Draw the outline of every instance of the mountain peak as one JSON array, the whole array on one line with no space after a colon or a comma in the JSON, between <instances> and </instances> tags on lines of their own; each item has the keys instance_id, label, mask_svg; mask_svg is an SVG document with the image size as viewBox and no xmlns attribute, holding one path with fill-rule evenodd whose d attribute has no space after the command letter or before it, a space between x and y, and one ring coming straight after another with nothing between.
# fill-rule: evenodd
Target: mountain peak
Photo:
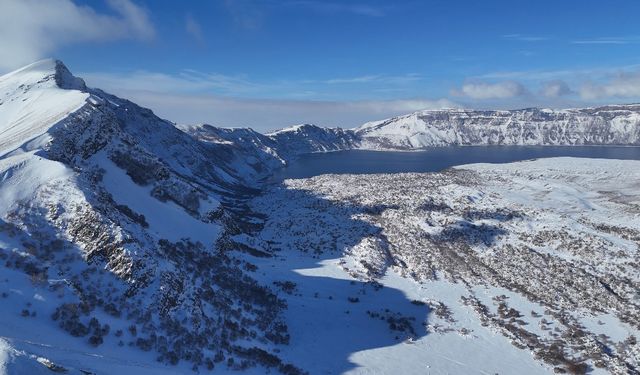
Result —
<instances>
[{"instance_id":1,"label":"mountain peak","mask_svg":"<svg viewBox=\"0 0 640 375\"><path fill-rule=\"evenodd\" d=\"M34 63L0 77L0 135L0 155L10 152L30 142L46 133L50 127L84 105L89 94L83 80L72 75L62 62L52 59L46 59Z\"/></svg>"},{"instance_id":2,"label":"mountain peak","mask_svg":"<svg viewBox=\"0 0 640 375\"><path fill-rule=\"evenodd\" d=\"M67 89L73 89L83 91L87 90L84 80L80 78L73 75L62 61L58 60L54 60L55 66L55 77L56 83L60 88Z\"/></svg>"},{"instance_id":3,"label":"mountain peak","mask_svg":"<svg viewBox=\"0 0 640 375\"><path fill-rule=\"evenodd\" d=\"M73 75L62 61L56 59L48 58L30 64L0 77L0 81L5 81L17 79L24 83L32 82L37 83L49 80L53 78L56 84L59 88L73 90L86 91L87 89L84 80Z\"/></svg>"}]
</instances>

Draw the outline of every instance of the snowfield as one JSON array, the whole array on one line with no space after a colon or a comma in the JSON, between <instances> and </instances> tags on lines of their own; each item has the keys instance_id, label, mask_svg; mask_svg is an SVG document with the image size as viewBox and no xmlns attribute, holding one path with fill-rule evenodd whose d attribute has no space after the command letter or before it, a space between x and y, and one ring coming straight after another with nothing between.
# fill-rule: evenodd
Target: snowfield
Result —
<instances>
[{"instance_id":1,"label":"snowfield","mask_svg":"<svg viewBox=\"0 0 640 375\"><path fill-rule=\"evenodd\" d=\"M640 347L637 341L640 318L640 276L638 265L640 234L640 162L573 158L552 158L518 163L465 165L438 174L325 175L303 180L287 180L253 202L255 210L270 214L261 235L266 245L280 257L283 265L291 265L291 254L302 253L314 267L296 271L307 279L295 278L298 288L288 299L289 312L296 315L291 341L302 340L302 347L332 347L335 352L329 364L294 348L282 351L300 359L301 367L314 369L313 373L490 373L541 373L554 372L636 373L640 364ZM321 307L316 307L318 299L324 299ZM378 324L379 318L390 324Z\"/></svg>"}]
</instances>

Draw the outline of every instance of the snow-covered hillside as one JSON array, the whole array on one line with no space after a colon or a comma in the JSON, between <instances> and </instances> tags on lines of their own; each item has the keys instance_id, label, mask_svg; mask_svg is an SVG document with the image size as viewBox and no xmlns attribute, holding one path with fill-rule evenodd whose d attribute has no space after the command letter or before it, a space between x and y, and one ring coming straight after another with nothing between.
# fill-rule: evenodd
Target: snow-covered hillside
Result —
<instances>
[{"instance_id":1,"label":"snow-covered hillside","mask_svg":"<svg viewBox=\"0 0 640 375\"><path fill-rule=\"evenodd\" d=\"M252 203L255 210L269 215L259 240L287 265L278 272L295 282L288 297L291 333L294 347L283 350L283 357L297 357L302 367L313 369L313 373L493 373L638 373L640 362L640 306L638 260L640 253L640 161L555 158L520 163L467 165L440 173L415 174L325 175L307 179L285 181L284 186L276 186ZM318 349L331 347L332 360L328 362L303 354L309 348Z\"/></svg>"},{"instance_id":2,"label":"snow-covered hillside","mask_svg":"<svg viewBox=\"0 0 640 375\"><path fill-rule=\"evenodd\" d=\"M116 362L136 369L126 359L149 357L156 366L182 363L184 368L212 368L224 361L226 368L250 367L256 364L287 368L273 353L273 347L288 341L287 328L281 318L282 303L277 296L245 273L252 266L233 255L234 246L227 236L242 230L246 216L241 203L259 172L237 155L229 145L200 142L142 107L95 89L89 89L59 61L45 60L0 78L0 182L0 243L2 304L0 326L4 357L32 359L53 357L64 368L105 374L107 360L88 361L92 356L118 358Z\"/></svg>"},{"instance_id":3,"label":"snow-covered hillside","mask_svg":"<svg viewBox=\"0 0 640 375\"><path fill-rule=\"evenodd\" d=\"M188 126L178 126L183 130L201 142L212 144L225 144L236 150L242 163L249 163L256 169L267 175L284 166L290 161L303 154L341 150L357 148L359 144L358 139L352 131L335 128L325 128L309 124L303 124L290 127L265 135L248 128L220 128L208 125Z\"/></svg>"},{"instance_id":4,"label":"snow-covered hillside","mask_svg":"<svg viewBox=\"0 0 640 375\"><path fill-rule=\"evenodd\" d=\"M357 139L352 132L338 128L322 128L314 125L306 124L298 125L268 134L278 145L280 152L290 157L306 153L331 151L354 148L357 147Z\"/></svg>"}]
</instances>

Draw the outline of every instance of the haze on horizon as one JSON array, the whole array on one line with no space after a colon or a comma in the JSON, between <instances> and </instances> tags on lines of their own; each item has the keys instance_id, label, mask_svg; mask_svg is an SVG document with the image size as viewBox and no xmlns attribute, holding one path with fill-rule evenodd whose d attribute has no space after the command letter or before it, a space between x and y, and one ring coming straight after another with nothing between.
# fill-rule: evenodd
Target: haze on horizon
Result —
<instances>
[{"instance_id":1,"label":"haze on horizon","mask_svg":"<svg viewBox=\"0 0 640 375\"><path fill-rule=\"evenodd\" d=\"M149 107L162 117L181 123L208 123L220 126L248 126L263 132L302 122L331 126L353 127L369 121L420 110L447 107L492 108L502 109L541 106L557 108L640 101L640 33L637 22L640 6L637 1L529 1L415 1L223 0L188 2L137 0L3 0L0 4L0 70L2 74L45 57L58 57L78 76L84 77L87 83Z\"/></svg>"}]
</instances>

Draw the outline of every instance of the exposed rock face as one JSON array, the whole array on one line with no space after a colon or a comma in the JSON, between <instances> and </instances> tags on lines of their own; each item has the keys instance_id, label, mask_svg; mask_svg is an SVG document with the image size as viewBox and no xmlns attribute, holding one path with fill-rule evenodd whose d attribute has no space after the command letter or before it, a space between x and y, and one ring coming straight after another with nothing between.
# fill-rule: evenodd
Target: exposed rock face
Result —
<instances>
[{"instance_id":1,"label":"exposed rock face","mask_svg":"<svg viewBox=\"0 0 640 375\"><path fill-rule=\"evenodd\" d=\"M214 148L228 150L231 157L227 164L234 165L237 173L243 175L247 181L255 180L270 174L276 169L280 168L287 163L280 150L278 143L274 139L248 128L220 128L205 124L197 126L180 126L179 128L189 134L200 142L207 144Z\"/></svg>"}]
</instances>

